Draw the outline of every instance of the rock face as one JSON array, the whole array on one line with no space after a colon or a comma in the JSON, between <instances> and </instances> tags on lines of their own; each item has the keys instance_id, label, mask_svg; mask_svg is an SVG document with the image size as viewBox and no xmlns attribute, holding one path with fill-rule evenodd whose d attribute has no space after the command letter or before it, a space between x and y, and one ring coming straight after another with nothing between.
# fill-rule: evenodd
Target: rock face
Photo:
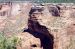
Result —
<instances>
[{"instance_id":1,"label":"rock face","mask_svg":"<svg viewBox=\"0 0 75 49\"><path fill-rule=\"evenodd\" d=\"M67 3L56 4L54 3L55 4L49 3L50 4L44 3L44 5L40 4L33 3L35 4L29 3L14 3L10 4L10 3L8 4L1 4L0 7L0 31L6 33L18 33L18 37L21 38L22 42L22 48L20 47L16 48L19 49L25 49L23 48L27 49L25 48L30 49L65 49L69 48L73 49L74 46L73 44L73 47L71 47L69 46L71 42L70 38L71 39L75 40L74 39L75 31L75 13L74 15L75 11L75 4ZM19 33L19 32L23 32L24 33Z\"/></svg>"},{"instance_id":2,"label":"rock face","mask_svg":"<svg viewBox=\"0 0 75 49\"><path fill-rule=\"evenodd\" d=\"M42 49L40 41L40 39L35 37L31 34L27 33L29 32L25 32L23 33L17 34L18 37L21 41L21 46L18 46L17 49L35 49L33 48L37 49L40 48L38 49Z\"/></svg>"},{"instance_id":3,"label":"rock face","mask_svg":"<svg viewBox=\"0 0 75 49\"><path fill-rule=\"evenodd\" d=\"M63 49L63 48L66 49L67 47L69 48L68 46L70 44L71 41L70 41L70 35L72 35L74 31L74 29L73 30L70 29L71 28L71 24L74 23L74 19L70 17L72 17L71 14L73 14L73 11L70 10L74 10L73 8L70 7L75 5L67 5L67 4L61 4L61 5L55 4L55 5L52 5L53 4L49 5L48 4L44 6L36 6L36 7L32 7L31 11L30 10L29 29L32 30L31 32L37 32L38 33L39 32L39 33L42 33L49 37L48 38L52 39L53 42L51 42L51 40L50 41L52 44L49 44L52 45L53 44L54 45L53 48L51 48L52 46L51 47L50 46L49 47L47 47L47 45L46 45L46 48L45 48L45 46L43 46L44 49L48 49L48 48L50 49L51 48L51 49ZM68 36L69 32L72 33L72 34L69 35ZM68 31L67 29L69 29L69 32ZM41 42L45 41L46 39ZM75 28L74 26L72 28ZM43 28L43 27L46 27L46 28ZM51 35L49 35L50 33ZM67 28L70 27L70 28ZM44 30L44 33L43 30ZM46 33L45 30L46 30ZM53 36L53 37L50 36ZM39 10L41 10L39 11ZM65 11L65 10L67 10ZM48 43L50 43L48 42ZM53 43L53 42L55 42ZM70 26L69 26L70 25ZM48 31L48 32L47 31ZM41 35L42 36L42 35ZM40 37L39 37L40 38ZM51 37L51 38L50 37ZM53 37L54 37L54 38ZM49 41L49 40L48 40ZM65 43L65 44L64 44ZM49 48L50 47L50 48Z\"/></svg>"},{"instance_id":4,"label":"rock face","mask_svg":"<svg viewBox=\"0 0 75 49\"><path fill-rule=\"evenodd\" d=\"M21 32L24 30L22 29L27 29L28 27L27 23L28 23L29 12L31 8L31 4L25 3L27 4L14 3L11 4L11 3L8 4L2 4L2 9L0 10L0 14L4 13L3 12L7 15L2 14L4 15L0 15L0 24L1 22L0 27L1 25L0 30L2 32L6 32L4 33L8 32L6 33L14 32L12 33ZM11 31L10 29L11 27ZM20 23L19 24L19 22L20 22Z\"/></svg>"}]
</instances>

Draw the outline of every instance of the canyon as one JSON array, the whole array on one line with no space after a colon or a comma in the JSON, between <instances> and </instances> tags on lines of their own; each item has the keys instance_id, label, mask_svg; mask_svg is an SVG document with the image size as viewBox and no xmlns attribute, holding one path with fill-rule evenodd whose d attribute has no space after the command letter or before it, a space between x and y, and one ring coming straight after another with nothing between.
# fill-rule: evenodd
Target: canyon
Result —
<instances>
[{"instance_id":1,"label":"canyon","mask_svg":"<svg viewBox=\"0 0 75 49\"><path fill-rule=\"evenodd\" d=\"M22 47L17 46L19 47L16 49L67 49L69 47L71 40L69 39L71 39L75 40L74 38L75 36L74 37L75 33L75 13L74 15L75 11L75 4L73 3L43 3L39 4L35 3L4 3L0 4L0 32L4 32L8 37L8 33L10 35L14 33L15 33L17 37L19 37L22 41ZM71 49L73 48L74 49L74 45Z\"/></svg>"}]
</instances>

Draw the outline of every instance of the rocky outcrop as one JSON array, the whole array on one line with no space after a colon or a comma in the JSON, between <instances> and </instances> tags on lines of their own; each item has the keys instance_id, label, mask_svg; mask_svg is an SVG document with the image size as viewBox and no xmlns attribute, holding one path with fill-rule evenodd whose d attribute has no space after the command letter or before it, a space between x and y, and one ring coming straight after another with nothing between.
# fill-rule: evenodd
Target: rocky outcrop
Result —
<instances>
[{"instance_id":1,"label":"rocky outcrop","mask_svg":"<svg viewBox=\"0 0 75 49\"><path fill-rule=\"evenodd\" d=\"M30 26L29 27L30 29L34 31L40 32L41 34L42 32L46 35L47 33L50 33L47 36L50 34L54 36L54 40L53 41L54 41L54 49L62 49L63 48L65 49L70 44L70 38L69 38L70 36L68 35L69 34L69 32L67 32L68 30L65 29L69 29L67 27L74 22L74 19L70 17L72 17L71 14L73 14L73 11L70 10L75 10L73 8L70 7L74 5L61 4L61 5L55 4L55 5L53 5L51 4L51 5L45 5L45 6L36 6L36 8L34 7L36 10L32 11L33 9L31 10L32 13L31 13L30 20L29 20L31 23L29 23ZM47 31L49 31L49 32L45 32L46 29L44 29L44 32L43 32L43 30L41 31L41 29L43 29L43 27L41 27L41 26L44 26L47 27ZM42 9L42 11L40 11L37 9L38 8ZM41 25L40 27L37 25L38 23ZM73 34L72 32L74 32L74 31L70 32L71 33ZM69 31L71 31L71 29ZM48 37L49 39L50 37ZM34 21L32 22L32 21ZM35 27L33 28L33 27ZM71 13L72 12L72 13ZM33 23L34 22L34 23ZM73 27L72 27L73 28ZM44 32L45 32L45 33ZM71 34L70 34L71 35ZM52 38L51 38L52 39ZM64 44L65 43L65 44ZM47 49L48 49L48 48Z\"/></svg>"},{"instance_id":2,"label":"rocky outcrop","mask_svg":"<svg viewBox=\"0 0 75 49\"><path fill-rule=\"evenodd\" d=\"M21 40L20 44L22 44L18 46L17 49L26 49L24 48L29 49L35 49L33 48L37 49L40 48L38 49L42 49L41 44L41 43L40 39L35 37L31 34L27 33L29 32L25 32L23 33L17 34L17 37Z\"/></svg>"}]
</instances>

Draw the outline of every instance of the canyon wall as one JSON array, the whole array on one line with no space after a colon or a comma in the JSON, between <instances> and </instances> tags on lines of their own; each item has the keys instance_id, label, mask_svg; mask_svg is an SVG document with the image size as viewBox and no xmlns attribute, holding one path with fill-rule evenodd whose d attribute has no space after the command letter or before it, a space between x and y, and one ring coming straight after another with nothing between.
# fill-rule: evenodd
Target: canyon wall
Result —
<instances>
[{"instance_id":1,"label":"canyon wall","mask_svg":"<svg viewBox=\"0 0 75 49\"><path fill-rule=\"evenodd\" d=\"M32 33L28 33L30 34L34 34L32 32L36 33L38 32L41 33L51 39L51 36L54 36L52 37L53 39L53 43L54 41L53 45L53 49L68 49L66 48L70 49L69 48L74 49L74 45L72 48L68 45L70 45L71 38L72 39L74 40L75 30L75 21L74 23L75 19L75 13L74 15L75 11L75 4L73 3L60 3L62 4L58 3L44 3L40 4L32 3L11 3L13 4L7 3L9 4L4 3L0 5L0 31L6 33L10 34L13 33L18 33L18 34L22 32L30 32ZM27 43L26 42L32 41L36 41L40 42L40 41L36 39L37 40L33 40L33 39L32 35L29 35L29 40L31 36L32 39L30 40L25 42L25 44L29 44ZM24 36L25 36L28 34L26 33L25 34ZM25 40L26 40L25 37L24 37L23 38ZM43 49L43 48L45 49L44 47L42 48L42 46L41 49ZM36 48L36 49L40 49L40 48ZM38 37L33 36L36 38ZM21 36L19 35L18 35L19 37ZM29 29L30 31L27 30ZM40 38L42 35L39 37ZM22 36L20 37L22 38ZM39 44L41 45L41 43ZM27 37L28 39L28 36Z\"/></svg>"}]
</instances>

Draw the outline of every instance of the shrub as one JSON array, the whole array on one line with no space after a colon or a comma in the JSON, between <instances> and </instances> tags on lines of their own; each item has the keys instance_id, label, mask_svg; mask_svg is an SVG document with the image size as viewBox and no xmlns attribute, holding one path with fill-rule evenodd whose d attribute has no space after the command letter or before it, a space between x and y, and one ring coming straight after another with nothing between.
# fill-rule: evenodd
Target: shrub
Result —
<instances>
[{"instance_id":1,"label":"shrub","mask_svg":"<svg viewBox=\"0 0 75 49\"><path fill-rule=\"evenodd\" d=\"M9 38L6 38L3 33L0 33L0 49L18 49L16 47L18 43L18 41L19 41L17 37L14 36Z\"/></svg>"}]
</instances>

